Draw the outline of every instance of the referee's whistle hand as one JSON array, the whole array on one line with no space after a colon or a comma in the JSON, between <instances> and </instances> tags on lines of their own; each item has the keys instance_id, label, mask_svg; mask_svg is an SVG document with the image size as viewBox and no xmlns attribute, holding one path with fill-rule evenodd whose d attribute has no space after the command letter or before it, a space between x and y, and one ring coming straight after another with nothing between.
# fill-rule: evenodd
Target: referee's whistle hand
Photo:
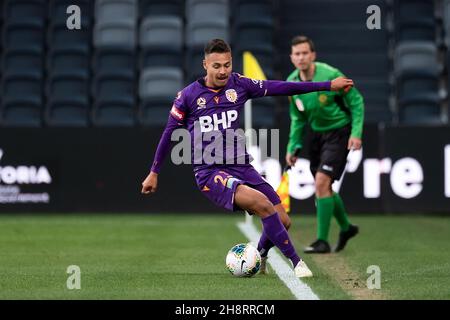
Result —
<instances>
[{"instance_id":1,"label":"referee's whistle hand","mask_svg":"<svg viewBox=\"0 0 450 320\"><path fill-rule=\"evenodd\" d=\"M353 80L343 77L339 77L331 81L331 91L338 91L343 90L346 92L348 92L353 86L354 85Z\"/></svg>"},{"instance_id":2,"label":"referee's whistle hand","mask_svg":"<svg viewBox=\"0 0 450 320\"><path fill-rule=\"evenodd\" d=\"M348 150L360 150L362 145L362 140L358 138L352 137L350 137L348 141Z\"/></svg>"},{"instance_id":3,"label":"referee's whistle hand","mask_svg":"<svg viewBox=\"0 0 450 320\"><path fill-rule=\"evenodd\" d=\"M144 194L150 194L156 192L157 188L158 180L158 174L151 172L143 182L142 184L142 188L141 193Z\"/></svg>"}]
</instances>

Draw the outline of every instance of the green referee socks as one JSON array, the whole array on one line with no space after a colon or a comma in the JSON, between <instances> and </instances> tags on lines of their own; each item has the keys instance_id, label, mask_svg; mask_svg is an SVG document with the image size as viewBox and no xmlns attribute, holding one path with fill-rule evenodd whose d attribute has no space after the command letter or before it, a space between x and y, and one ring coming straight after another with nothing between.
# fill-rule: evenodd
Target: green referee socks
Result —
<instances>
[{"instance_id":1,"label":"green referee socks","mask_svg":"<svg viewBox=\"0 0 450 320\"><path fill-rule=\"evenodd\" d=\"M334 192L332 198L333 196L334 202L335 204L333 213L340 227L341 231L347 231L350 225L350 224L347 213L345 209L343 201L339 194L335 193Z\"/></svg>"},{"instance_id":2,"label":"green referee socks","mask_svg":"<svg viewBox=\"0 0 450 320\"><path fill-rule=\"evenodd\" d=\"M316 198L317 210L317 219L318 223L317 228L317 238L324 241L328 241L328 237L329 233L331 218L333 214L335 206L335 199L332 195L331 197Z\"/></svg>"}]
</instances>

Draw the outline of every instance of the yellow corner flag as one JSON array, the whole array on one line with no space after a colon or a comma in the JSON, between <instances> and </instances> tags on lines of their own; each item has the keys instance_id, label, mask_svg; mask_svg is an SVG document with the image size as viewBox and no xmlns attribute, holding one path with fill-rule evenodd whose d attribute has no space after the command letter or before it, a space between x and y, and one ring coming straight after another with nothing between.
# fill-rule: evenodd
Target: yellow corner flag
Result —
<instances>
[{"instance_id":1,"label":"yellow corner flag","mask_svg":"<svg viewBox=\"0 0 450 320\"><path fill-rule=\"evenodd\" d=\"M251 52L245 51L243 54L243 70L244 76L250 78L258 80L266 80L266 77L256 58L255 58Z\"/></svg>"},{"instance_id":2,"label":"yellow corner flag","mask_svg":"<svg viewBox=\"0 0 450 320\"><path fill-rule=\"evenodd\" d=\"M284 170L280 184L277 190L277 194L279 195L281 202L282 205L286 212L287 213L291 212L290 211L290 206L289 185L289 176L287 170Z\"/></svg>"}]
</instances>

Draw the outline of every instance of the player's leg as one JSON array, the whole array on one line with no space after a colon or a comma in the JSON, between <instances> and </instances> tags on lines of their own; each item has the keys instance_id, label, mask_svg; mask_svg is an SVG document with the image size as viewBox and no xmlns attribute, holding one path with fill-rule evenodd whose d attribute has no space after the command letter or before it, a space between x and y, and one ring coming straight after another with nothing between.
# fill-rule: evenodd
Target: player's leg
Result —
<instances>
[{"instance_id":1,"label":"player's leg","mask_svg":"<svg viewBox=\"0 0 450 320\"><path fill-rule=\"evenodd\" d=\"M333 197L335 201L335 206L334 215L340 227L341 231L340 230L338 241L336 245L333 250L334 252L338 252L344 249L349 239L357 235L359 231L359 227L350 223L347 212L344 205L342 198L337 193L333 193Z\"/></svg>"},{"instance_id":2,"label":"player's leg","mask_svg":"<svg viewBox=\"0 0 450 320\"><path fill-rule=\"evenodd\" d=\"M331 176L334 180L338 180L344 173L347 161L349 151L347 148L348 141L351 131L351 126L347 126L336 131L335 138L330 141L329 145L334 147L328 147L329 149L334 150L333 155L329 155L329 163L331 163L334 170ZM358 233L359 229L357 226L351 224L343 201L338 193L332 192L332 196L334 201L334 207L333 214L340 228L339 238L333 252L341 251L346 245L347 241Z\"/></svg>"},{"instance_id":3,"label":"player's leg","mask_svg":"<svg viewBox=\"0 0 450 320\"><path fill-rule=\"evenodd\" d=\"M250 185L251 188L259 191L265 195L274 206L275 210L278 214L283 224L287 230L289 229L291 222L290 218L285 211L284 207L282 206L281 201L278 195L271 185L265 182L261 179L263 183L256 185ZM262 257L266 257L269 250L274 246L273 244L264 232L263 232L260 239L258 246L258 250L260 251Z\"/></svg>"},{"instance_id":4,"label":"player's leg","mask_svg":"<svg viewBox=\"0 0 450 320\"><path fill-rule=\"evenodd\" d=\"M264 274L268 273L267 265L268 251L275 245L271 241L263 229L258 245L258 250L261 255L261 262L260 269L259 273ZM281 220L286 229L289 230L291 223L290 217L289 217L281 203L274 206L275 211L279 214Z\"/></svg>"},{"instance_id":5,"label":"player's leg","mask_svg":"<svg viewBox=\"0 0 450 320\"><path fill-rule=\"evenodd\" d=\"M257 182L259 183L254 185L250 184L249 186L254 189L258 190L266 196L274 206L275 211L278 213L283 224L288 231L291 223L290 219L281 203L280 197L270 184L264 181L258 173L258 177L254 177L249 179L254 183ZM269 251L274 245L267 235L263 230L260 239L258 243L258 250L261 255L261 264L259 274L266 274L268 270L267 267L267 257ZM249 178L249 172L254 170L249 169L245 172L247 173L247 178Z\"/></svg>"},{"instance_id":6,"label":"player's leg","mask_svg":"<svg viewBox=\"0 0 450 320\"><path fill-rule=\"evenodd\" d=\"M312 276L311 272L297 254L288 234L286 229L282 223L278 213L276 212L273 204L262 192L241 184L236 188L234 201L236 205L245 210L252 212L260 217L262 222L264 231L271 242L277 246L284 255L292 261L297 277L303 277Z\"/></svg>"},{"instance_id":7,"label":"player's leg","mask_svg":"<svg viewBox=\"0 0 450 320\"><path fill-rule=\"evenodd\" d=\"M331 183L332 185L332 178L326 174L320 171L318 171L315 176L316 198L317 226L317 240L304 250L307 253L329 253L331 250L328 240L330 225L334 210L334 199L332 196Z\"/></svg>"},{"instance_id":8,"label":"player's leg","mask_svg":"<svg viewBox=\"0 0 450 320\"><path fill-rule=\"evenodd\" d=\"M311 173L313 174L315 181L315 188L316 192L315 196L317 228L316 230L317 236L316 240L304 249L304 253L327 253L331 251L330 246L327 241L328 236L327 225L329 229L331 217L333 213L333 208L330 209L330 202L325 195L330 192L331 186L329 176L320 170L323 164L323 150L325 142L324 134L320 133L313 133L309 151L310 167ZM325 200L322 200L321 197L325 197ZM327 236L323 237L325 233Z\"/></svg>"},{"instance_id":9,"label":"player's leg","mask_svg":"<svg viewBox=\"0 0 450 320\"><path fill-rule=\"evenodd\" d=\"M358 232L358 228L350 224L342 200L339 195L333 192L331 186L334 180L338 180L344 172L347 160L348 152L347 145L351 130L350 126L335 130L322 136L323 142L322 148L320 154L320 163L317 167L315 176L316 190L317 222L317 241L307 248L309 253L323 253L330 252L330 248L328 242L328 237L332 215L335 217L341 229L339 239L334 251L341 251L345 246L347 241Z\"/></svg>"}]
</instances>

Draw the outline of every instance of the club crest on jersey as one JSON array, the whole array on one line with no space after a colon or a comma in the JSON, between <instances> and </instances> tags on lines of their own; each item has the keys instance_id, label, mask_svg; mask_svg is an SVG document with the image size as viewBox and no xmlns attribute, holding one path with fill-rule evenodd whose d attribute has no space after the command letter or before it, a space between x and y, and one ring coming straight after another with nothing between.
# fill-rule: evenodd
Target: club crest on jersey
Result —
<instances>
[{"instance_id":1,"label":"club crest on jersey","mask_svg":"<svg viewBox=\"0 0 450 320\"><path fill-rule=\"evenodd\" d=\"M227 100L233 103L234 103L237 101L238 95L237 97L237 92L233 89L227 89L225 93Z\"/></svg>"},{"instance_id":2,"label":"club crest on jersey","mask_svg":"<svg viewBox=\"0 0 450 320\"><path fill-rule=\"evenodd\" d=\"M327 95L325 94L320 94L319 97L319 101L322 105L326 104L326 103L328 99Z\"/></svg>"},{"instance_id":3,"label":"club crest on jersey","mask_svg":"<svg viewBox=\"0 0 450 320\"><path fill-rule=\"evenodd\" d=\"M197 103L198 107L197 109L201 109L206 108L206 99L202 97L201 97L197 99Z\"/></svg>"}]
</instances>

